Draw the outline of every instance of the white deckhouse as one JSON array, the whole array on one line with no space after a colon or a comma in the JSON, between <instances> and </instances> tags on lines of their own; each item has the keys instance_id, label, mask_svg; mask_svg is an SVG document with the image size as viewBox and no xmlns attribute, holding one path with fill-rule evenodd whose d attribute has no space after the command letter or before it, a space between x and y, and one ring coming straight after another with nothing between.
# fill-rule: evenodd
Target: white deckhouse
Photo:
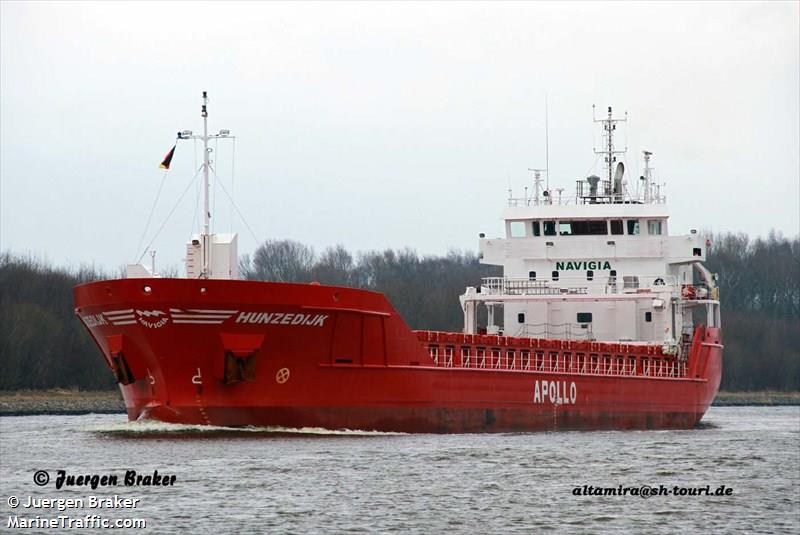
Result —
<instances>
[{"instance_id":1,"label":"white deckhouse","mask_svg":"<svg viewBox=\"0 0 800 535\"><path fill-rule=\"evenodd\" d=\"M661 343L667 353L682 353L691 338L695 320L710 327L719 326L719 302L715 279L701 263L706 257L707 240L693 229L690 235L670 236L666 198L652 178L651 153L644 152L645 167L634 194L624 179L624 166L615 156L626 151L614 149L613 136L617 123L624 120L613 118L610 106L606 118L596 120L604 129L604 147L594 152L605 155L605 177L591 176L577 182L574 196L562 195L563 189L551 190L542 187L541 170L535 170L533 194L522 198L509 197L504 214L505 238L480 238L481 263L503 266L504 276L485 278L479 287L469 287L460 299L465 316L465 333L480 333L485 329L478 326L478 309L482 304L487 310L486 333L510 336L636 343Z\"/></svg>"}]
</instances>

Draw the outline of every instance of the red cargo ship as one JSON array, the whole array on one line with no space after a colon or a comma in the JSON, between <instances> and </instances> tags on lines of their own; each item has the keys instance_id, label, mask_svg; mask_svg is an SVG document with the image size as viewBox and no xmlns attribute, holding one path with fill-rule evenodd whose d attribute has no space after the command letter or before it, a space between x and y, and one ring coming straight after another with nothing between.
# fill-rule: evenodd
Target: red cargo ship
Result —
<instances>
[{"instance_id":1,"label":"red cargo ship","mask_svg":"<svg viewBox=\"0 0 800 535\"><path fill-rule=\"evenodd\" d=\"M707 243L700 235L668 237L665 200L652 178L648 152L637 192L629 192L612 138L617 121L609 111L601 121L605 134L606 176L578 181L575 197L555 199L536 172L532 195L507 201L504 238L480 240L482 262L504 266L504 276L485 279L460 297L465 323L463 333L412 331L383 295L365 290L320 285L237 280L236 235L209 234L207 209L204 231L187 244L187 278L160 278L143 266L129 266L129 278L86 283L75 288L76 313L97 343L120 386L130 420L150 418L167 422L229 426L267 426L439 433L588 429L692 428L700 421L718 391L723 363L716 278L702 266ZM178 139L228 138L228 131L208 135L205 94L203 135L182 131ZM209 163L206 149L204 180L207 193Z\"/></svg>"}]
</instances>

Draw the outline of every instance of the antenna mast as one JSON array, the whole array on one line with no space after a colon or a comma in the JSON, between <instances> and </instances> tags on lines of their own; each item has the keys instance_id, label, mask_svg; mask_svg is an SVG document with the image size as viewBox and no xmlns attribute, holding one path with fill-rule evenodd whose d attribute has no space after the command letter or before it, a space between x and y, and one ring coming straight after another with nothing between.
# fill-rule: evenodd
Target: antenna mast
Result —
<instances>
[{"instance_id":1,"label":"antenna mast","mask_svg":"<svg viewBox=\"0 0 800 535\"><path fill-rule=\"evenodd\" d=\"M549 115L548 96L546 92L545 122L546 130L546 167L544 170L546 173L546 189L549 193L549 119ZM538 200L538 193L537 198Z\"/></svg>"},{"instance_id":2,"label":"antenna mast","mask_svg":"<svg viewBox=\"0 0 800 535\"><path fill-rule=\"evenodd\" d=\"M651 188L651 177L650 158L653 152L646 151L643 151L645 168L644 169L644 174L642 178L644 182L644 201L647 205L652 201Z\"/></svg>"},{"instance_id":3,"label":"antenna mast","mask_svg":"<svg viewBox=\"0 0 800 535\"><path fill-rule=\"evenodd\" d=\"M542 179L541 178L541 173L547 169L535 169L529 168L528 170L534 172L534 180L533 205L540 205L540 195Z\"/></svg>"},{"instance_id":4,"label":"antenna mast","mask_svg":"<svg viewBox=\"0 0 800 535\"><path fill-rule=\"evenodd\" d=\"M626 111L624 119L615 119L612 115L612 107L607 107L607 117L603 119L597 119L595 116L595 105L593 105L593 122L603 124L605 146L603 150L594 149L595 154L603 154L606 165L607 179L605 186L606 194L621 195L623 191L613 191L612 186L614 182L614 164L617 161L616 154L626 153L627 149L621 150L615 150L613 140L613 135L616 128L616 124L620 122L626 122L628 115Z\"/></svg>"}]
</instances>

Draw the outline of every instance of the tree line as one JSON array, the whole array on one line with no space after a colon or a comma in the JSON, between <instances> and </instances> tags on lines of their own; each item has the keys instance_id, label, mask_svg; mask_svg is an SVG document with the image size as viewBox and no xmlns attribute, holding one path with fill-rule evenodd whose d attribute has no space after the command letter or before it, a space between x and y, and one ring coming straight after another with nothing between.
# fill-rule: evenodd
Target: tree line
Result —
<instances>
[{"instance_id":1,"label":"tree line","mask_svg":"<svg viewBox=\"0 0 800 535\"><path fill-rule=\"evenodd\" d=\"M743 234L714 234L706 265L719 275L724 349L723 390L800 390L800 237L789 239L773 232L767 237L752 239ZM5 254L0 255L0 390L60 388L101 389L114 388L114 381L95 345L73 313L72 287L79 283L109 277L104 271L85 267L70 269L54 267L35 259ZM311 247L290 240L270 240L239 261L242 278L291 282L312 282L369 289L384 293L412 328L451 331L461 330L464 317L457 299L466 286L476 286L482 277L502 275L501 267L481 265L476 253L452 251L443 256L418 255L413 249L374 251L354 255L341 246L330 247L318 253Z\"/></svg>"},{"instance_id":2,"label":"tree line","mask_svg":"<svg viewBox=\"0 0 800 535\"><path fill-rule=\"evenodd\" d=\"M719 276L724 352L722 388L729 390L800 390L800 237L788 239L772 231L767 238L752 239L741 233L731 233L711 235L712 242L706 265Z\"/></svg>"}]
</instances>

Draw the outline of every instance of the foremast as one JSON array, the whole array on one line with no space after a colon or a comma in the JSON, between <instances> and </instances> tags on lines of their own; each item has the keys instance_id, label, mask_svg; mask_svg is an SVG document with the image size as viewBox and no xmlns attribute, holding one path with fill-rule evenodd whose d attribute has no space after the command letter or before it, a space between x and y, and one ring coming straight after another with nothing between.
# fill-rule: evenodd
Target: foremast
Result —
<instances>
[{"instance_id":1,"label":"foremast","mask_svg":"<svg viewBox=\"0 0 800 535\"><path fill-rule=\"evenodd\" d=\"M202 165L203 181L203 204L204 208L203 229L199 239L201 268L196 278L236 278L231 276L237 269L228 266L228 273L214 273L212 259L213 246L210 225L211 216L210 209L210 174L212 161L210 157L212 150L209 146L209 140L222 138L229 139L235 139L226 128L214 134L208 134L208 97L207 92L203 90L202 97L201 115L203 119L203 135L195 134L190 130L184 130L177 133L177 140L200 140L203 144L203 161ZM195 242L193 238L187 257L187 274L192 275L190 267L191 245ZM232 245L235 258L235 234L231 239L222 245Z\"/></svg>"}]
</instances>

